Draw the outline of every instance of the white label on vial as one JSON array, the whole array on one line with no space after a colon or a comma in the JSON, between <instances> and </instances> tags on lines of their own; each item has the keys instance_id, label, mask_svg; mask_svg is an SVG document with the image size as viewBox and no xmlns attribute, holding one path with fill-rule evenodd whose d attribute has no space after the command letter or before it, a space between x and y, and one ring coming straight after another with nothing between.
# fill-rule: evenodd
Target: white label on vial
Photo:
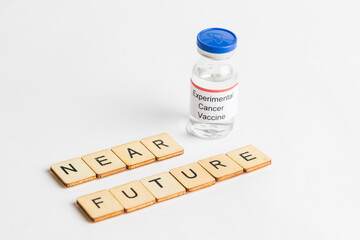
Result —
<instances>
[{"instance_id":1,"label":"white label on vial","mask_svg":"<svg viewBox=\"0 0 360 240\"><path fill-rule=\"evenodd\" d=\"M211 123L220 123L225 122L229 120L235 116L237 111L237 94L238 90L237 83L233 86L229 88L221 90L212 90L203 88L196 85L191 79L190 113L193 117L198 120L202 122Z\"/></svg>"}]
</instances>

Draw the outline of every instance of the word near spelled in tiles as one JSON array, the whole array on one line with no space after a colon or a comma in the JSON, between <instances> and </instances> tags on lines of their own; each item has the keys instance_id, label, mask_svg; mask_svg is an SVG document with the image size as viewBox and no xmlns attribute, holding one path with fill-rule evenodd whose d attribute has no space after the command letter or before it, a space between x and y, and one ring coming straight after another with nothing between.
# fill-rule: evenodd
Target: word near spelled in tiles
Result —
<instances>
[{"instance_id":1,"label":"word near spelled in tiles","mask_svg":"<svg viewBox=\"0 0 360 240\"><path fill-rule=\"evenodd\" d=\"M105 190L84 196L77 199L78 204L94 222L99 221L115 216L120 215L124 209L127 213L152 205L156 202L160 202L183 195L187 192L190 192L214 185L217 182L237 176L245 172L250 172L271 164L271 159L252 145L247 146L225 154L221 154L198 161L198 163L193 163L158 174L112 188L109 191Z\"/></svg>"},{"instance_id":2,"label":"word near spelled in tiles","mask_svg":"<svg viewBox=\"0 0 360 240\"><path fill-rule=\"evenodd\" d=\"M124 171L127 169L132 169L157 161L163 160L183 154L184 150L171 136L166 133L162 133L151 137L145 138L139 141L135 141L86 155L80 158L75 158L51 165L50 169L66 187L71 187L85 182L104 177Z\"/></svg>"}]
</instances>

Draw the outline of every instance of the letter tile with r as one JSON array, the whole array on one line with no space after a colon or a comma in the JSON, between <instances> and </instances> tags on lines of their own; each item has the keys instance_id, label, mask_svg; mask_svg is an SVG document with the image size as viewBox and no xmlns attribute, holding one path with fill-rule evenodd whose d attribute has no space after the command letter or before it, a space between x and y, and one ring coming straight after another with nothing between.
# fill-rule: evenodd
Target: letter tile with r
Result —
<instances>
[{"instance_id":1,"label":"letter tile with r","mask_svg":"<svg viewBox=\"0 0 360 240\"><path fill-rule=\"evenodd\" d=\"M213 176L216 180L216 181L220 181L234 177L239 175L243 173L243 168L236 163L227 156L224 154L220 154L215 156L198 161L198 165L199 164Z\"/></svg>"},{"instance_id":2,"label":"letter tile with r","mask_svg":"<svg viewBox=\"0 0 360 240\"><path fill-rule=\"evenodd\" d=\"M139 141L155 155L157 161L163 160L180 155L184 153L184 151L183 147L178 144L170 135L166 133L161 134L145 138Z\"/></svg>"}]
</instances>

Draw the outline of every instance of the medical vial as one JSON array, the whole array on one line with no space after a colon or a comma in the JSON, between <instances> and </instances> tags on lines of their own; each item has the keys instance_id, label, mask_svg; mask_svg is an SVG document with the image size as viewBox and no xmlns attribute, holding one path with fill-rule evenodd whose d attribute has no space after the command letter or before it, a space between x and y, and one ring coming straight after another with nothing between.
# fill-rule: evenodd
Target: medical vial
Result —
<instances>
[{"instance_id":1,"label":"medical vial","mask_svg":"<svg viewBox=\"0 0 360 240\"><path fill-rule=\"evenodd\" d=\"M189 132L195 136L207 139L215 139L223 137L229 134L233 128L235 116L237 112L237 103L238 87L237 74L232 63L231 58L237 45L237 39L234 33L228 30L220 28L211 28L201 31L197 36L197 50L200 55L200 59L195 63L190 81L190 119L187 127Z\"/></svg>"}]
</instances>

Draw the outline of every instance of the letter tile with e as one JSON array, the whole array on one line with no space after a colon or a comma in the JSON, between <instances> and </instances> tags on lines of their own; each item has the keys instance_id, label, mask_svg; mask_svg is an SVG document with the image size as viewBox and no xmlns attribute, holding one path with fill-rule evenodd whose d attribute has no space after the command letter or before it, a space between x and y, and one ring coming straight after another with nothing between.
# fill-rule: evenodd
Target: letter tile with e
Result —
<instances>
[{"instance_id":1,"label":"letter tile with e","mask_svg":"<svg viewBox=\"0 0 360 240\"><path fill-rule=\"evenodd\" d=\"M228 156L242 167L243 167L245 172L250 172L269 165L271 164L271 159L266 155L262 152L252 145L248 145L246 146L238 149L227 153L227 157Z\"/></svg>"},{"instance_id":2,"label":"letter tile with e","mask_svg":"<svg viewBox=\"0 0 360 240\"><path fill-rule=\"evenodd\" d=\"M105 150L100 151L83 156L82 158L90 167L96 174L98 178L100 178L112 175L126 170L126 165L110 150L109 149L105 149Z\"/></svg>"}]
</instances>

